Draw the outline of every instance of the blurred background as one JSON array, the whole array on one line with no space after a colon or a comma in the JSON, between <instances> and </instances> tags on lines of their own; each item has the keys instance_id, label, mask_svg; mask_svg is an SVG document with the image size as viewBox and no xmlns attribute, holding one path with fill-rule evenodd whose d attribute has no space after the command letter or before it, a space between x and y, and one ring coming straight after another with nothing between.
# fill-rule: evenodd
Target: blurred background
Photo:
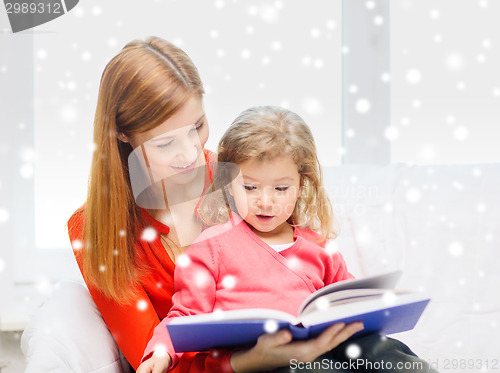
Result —
<instances>
[{"instance_id":1,"label":"blurred background","mask_svg":"<svg viewBox=\"0 0 500 373\"><path fill-rule=\"evenodd\" d=\"M297 112L311 126L317 142L320 160L325 167L358 164L466 165L500 162L500 25L500 2L491 0L311 0L166 0L118 1L81 0L69 13L34 29L12 34L4 8L0 7L0 235L0 326L2 330L22 330L31 315L60 279L79 278L64 225L71 213L84 203L92 151L92 128L100 77L107 62L129 41L156 35L173 42L185 50L198 68L206 89L205 108L212 131L206 148L214 150L221 135L239 112L253 105L280 105Z\"/></svg>"}]
</instances>

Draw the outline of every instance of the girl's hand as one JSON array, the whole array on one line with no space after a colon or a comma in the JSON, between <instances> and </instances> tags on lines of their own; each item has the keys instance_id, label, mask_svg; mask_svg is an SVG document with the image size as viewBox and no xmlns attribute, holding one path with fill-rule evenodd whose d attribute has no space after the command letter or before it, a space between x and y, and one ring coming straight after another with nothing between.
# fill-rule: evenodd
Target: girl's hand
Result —
<instances>
[{"instance_id":1,"label":"girl's hand","mask_svg":"<svg viewBox=\"0 0 500 373\"><path fill-rule=\"evenodd\" d=\"M362 322L356 322L346 325L342 323L332 325L316 338L309 340L292 342L292 334L287 330L283 330L273 334L266 334L261 336L254 347L247 351L235 352L231 357L231 365L235 373L252 372L272 369L289 365L291 360L294 359L298 362L311 362L323 354L334 348L364 328Z\"/></svg>"},{"instance_id":2,"label":"girl's hand","mask_svg":"<svg viewBox=\"0 0 500 373\"><path fill-rule=\"evenodd\" d=\"M149 359L145 361L140 365L136 371L136 373L163 373L167 372L167 371L170 366L171 362L171 358L166 352L162 353L155 353Z\"/></svg>"}]
</instances>

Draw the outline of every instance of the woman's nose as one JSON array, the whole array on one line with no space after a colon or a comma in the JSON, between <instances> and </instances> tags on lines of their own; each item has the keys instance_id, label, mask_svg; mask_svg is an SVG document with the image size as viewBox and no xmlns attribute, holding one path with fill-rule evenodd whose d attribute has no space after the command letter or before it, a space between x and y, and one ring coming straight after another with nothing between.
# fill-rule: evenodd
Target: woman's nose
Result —
<instances>
[{"instance_id":1,"label":"woman's nose","mask_svg":"<svg viewBox=\"0 0 500 373\"><path fill-rule=\"evenodd\" d=\"M183 160L187 162L193 162L197 157L199 150L200 148L201 150L201 145L198 137L196 135L196 138L187 138L182 141L182 144L180 149L179 150L179 157Z\"/></svg>"}]
</instances>

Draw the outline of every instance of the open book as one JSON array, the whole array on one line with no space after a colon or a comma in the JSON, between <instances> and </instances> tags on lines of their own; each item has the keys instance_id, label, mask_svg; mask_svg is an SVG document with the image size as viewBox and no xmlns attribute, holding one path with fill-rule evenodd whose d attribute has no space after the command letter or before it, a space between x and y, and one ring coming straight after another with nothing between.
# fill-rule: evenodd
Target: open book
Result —
<instances>
[{"instance_id":1,"label":"open book","mask_svg":"<svg viewBox=\"0 0 500 373\"><path fill-rule=\"evenodd\" d=\"M337 322L349 323L356 321L363 321L365 329L356 335L373 332L389 334L413 329L430 299L421 293L393 290L401 274L400 270L382 275L356 280L348 280L328 285L311 294L302 304L297 317L281 311L269 309L248 309L224 311L175 318L166 326L176 352L203 351L216 347L224 347L254 344L259 336L265 333L271 333L285 328L289 329L295 339L308 339L318 336L324 329Z\"/></svg>"}]
</instances>

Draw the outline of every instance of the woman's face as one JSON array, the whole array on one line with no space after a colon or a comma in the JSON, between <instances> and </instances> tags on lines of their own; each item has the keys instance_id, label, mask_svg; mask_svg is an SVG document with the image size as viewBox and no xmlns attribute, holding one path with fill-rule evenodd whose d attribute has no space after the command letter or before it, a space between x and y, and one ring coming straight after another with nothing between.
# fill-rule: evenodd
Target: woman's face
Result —
<instances>
[{"instance_id":1,"label":"woman's face","mask_svg":"<svg viewBox=\"0 0 500 373\"><path fill-rule=\"evenodd\" d=\"M186 184L194 180L201 166L205 166L205 161L203 150L209 135L208 123L204 111L201 97L192 96L181 109L163 123L151 130L129 137L120 137L121 141L129 142L133 148L136 156L140 158L148 169L151 184L164 180L176 184Z\"/></svg>"}]
</instances>

